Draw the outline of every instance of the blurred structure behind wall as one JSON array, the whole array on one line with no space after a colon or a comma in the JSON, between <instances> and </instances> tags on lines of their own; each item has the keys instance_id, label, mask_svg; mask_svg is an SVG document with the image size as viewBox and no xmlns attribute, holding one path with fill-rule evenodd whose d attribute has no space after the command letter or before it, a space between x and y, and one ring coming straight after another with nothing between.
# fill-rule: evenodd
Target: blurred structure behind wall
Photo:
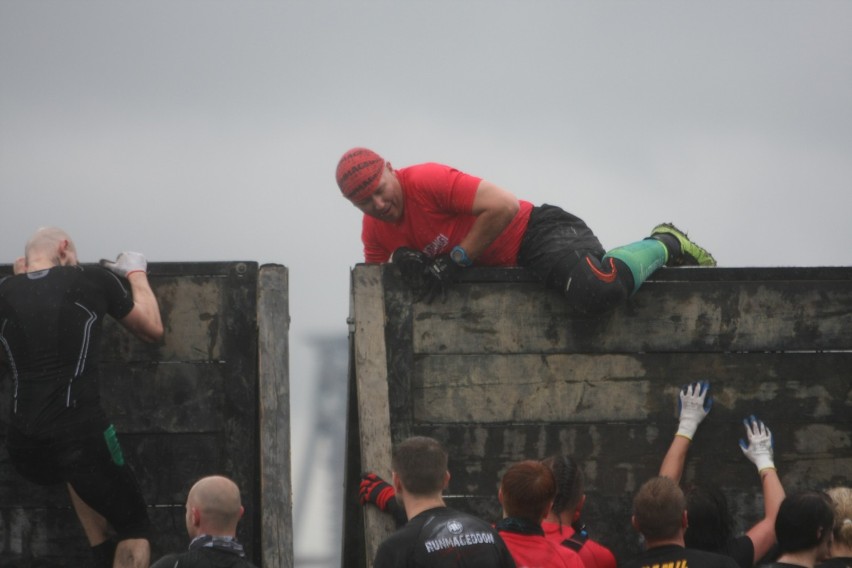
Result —
<instances>
[{"instance_id":1,"label":"blurred structure behind wall","mask_svg":"<svg viewBox=\"0 0 852 568\"><path fill-rule=\"evenodd\" d=\"M304 448L300 457L293 460L294 488L294 507L293 520L297 538L295 567L311 567L334 568L341 566L342 495L345 452L345 433L348 351L348 341L344 330L339 334L316 335L306 339L315 370L304 395L310 406L294 410L293 435L299 437Z\"/></svg>"}]
</instances>

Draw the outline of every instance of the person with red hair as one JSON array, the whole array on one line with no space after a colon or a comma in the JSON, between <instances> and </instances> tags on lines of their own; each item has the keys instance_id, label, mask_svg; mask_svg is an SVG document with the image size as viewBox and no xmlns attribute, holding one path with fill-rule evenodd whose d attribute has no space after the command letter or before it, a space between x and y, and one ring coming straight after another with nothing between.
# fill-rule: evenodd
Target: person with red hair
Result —
<instances>
[{"instance_id":1,"label":"person with red hair","mask_svg":"<svg viewBox=\"0 0 852 568\"><path fill-rule=\"evenodd\" d=\"M498 497L503 509L504 518L495 525L497 529L510 551L518 567L533 568L583 568L584 564L577 553L554 543L546 537L541 524L551 509L556 493L556 481L550 468L537 460L526 460L513 465L503 475Z\"/></svg>"}]
</instances>

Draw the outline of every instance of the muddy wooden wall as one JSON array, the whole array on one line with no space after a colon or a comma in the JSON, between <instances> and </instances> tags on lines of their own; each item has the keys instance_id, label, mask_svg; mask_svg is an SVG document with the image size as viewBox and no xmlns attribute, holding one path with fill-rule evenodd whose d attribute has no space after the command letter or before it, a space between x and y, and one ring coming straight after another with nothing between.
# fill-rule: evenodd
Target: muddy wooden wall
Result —
<instances>
[{"instance_id":1,"label":"muddy wooden wall","mask_svg":"<svg viewBox=\"0 0 852 568\"><path fill-rule=\"evenodd\" d=\"M584 516L592 535L624 559L640 550L629 520L632 495L645 480L655 475L675 431L677 391L682 384L710 379L715 403L692 444L683 483L714 483L722 488L734 513L736 530L743 531L762 515L759 477L736 443L744 437L743 418L753 413L766 421L775 436L775 462L787 491L852 484L852 268L681 268L660 270L625 306L603 317L581 319L570 316L559 294L546 291L521 269L470 269L444 300L428 304L414 301L391 267L358 265L352 273L350 401L344 551L345 565L367 565L378 543L393 527L385 516L357 505L358 474L365 469L390 475L390 445L410 435L430 435L444 442L450 453L449 505L494 521L501 515L496 495L502 473L515 461L559 453L572 455L582 463L588 498Z\"/></svg>"},{"instance_id":2,"label":"muddy wooden wall","mask_svg":"<svg viewBox=\"0 0 852 568\"><path fill-rule=\"evenodd\" d=\"M199 477L219 473L233 478L240 487L246 511L237 533L255 564L267 568L292 567L292 528L290 494L288 337L289 320L287 269L278 265L259 266L252 262L217 263L154 263L149 266L149 278L160 305L166 332L161 345L143 344L111 319L106 319L102 355L101 402L116 426L125 456L139 479L153 524L152 559L186 548L188 542L184 521L184 505L188 489ZM88 566L89 552L85 537L71 508L65 487L38 487L18 476L9 461L5 443L0 446L0 566ZM12 382L6 375L0 383L0 424L5 439Z\"/></svg>"}]
</instances>

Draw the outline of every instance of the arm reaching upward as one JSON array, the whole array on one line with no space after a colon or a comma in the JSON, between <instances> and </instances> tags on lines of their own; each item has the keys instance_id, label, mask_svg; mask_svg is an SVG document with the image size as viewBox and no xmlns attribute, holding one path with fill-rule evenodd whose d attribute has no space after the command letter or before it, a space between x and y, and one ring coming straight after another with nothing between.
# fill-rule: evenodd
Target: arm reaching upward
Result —
<instances>
[{"instance_id":1,"label":"arm reaching upward","mask_svg":"<svg viewBox=\"0 0 852 568\"><path fill-rule=\"evenodd\" d=\"M115 261L102 259L100 263L103 267L127 279L131 287L134 303L133 309L119 322L141 340L152 343L161 340L164 332L158 303L147 278L147 260L141 253L133 252L121 252Z\"/></svg>"},{"instance_id":2,"label":"arm reaching upward","mask_svg":"<svg viewBox=\"0 0 852 568\"><path fill-rule=\"evenodd\" d=\"M748 442L742 439L738 442L744 454L756 467L761 480L764 503L764 517L748 530L745 534L751 539L754 550L754 562L756 563L768 553L776 541L775 528L775 520L782 501L785 497L785 491L778 475L774 462L774 441L770 429L761 421L752 415L743 421L746 431Z\"/></svg>"},{"instance_id":3,"label":"arm reaching upward","mask_svg":"<svg viewBox=\"0 0 852 568\"><path fill-rule=\"evenodd\" d=\"M144 272L135 272L127 276L132 290L134 302L134 307L129 314L119 321L122 325L142 340L151 343L160 341L164 334L164 330L158 303L148 281L147 276Z\"/></svg>"},{"instance_id":4,"label":"arm reaching upward","mask_svg":"<svg viewBox=\"0 0 852 568\"><path fill-rule=\"evenodd\" d=\"M688 449L700 423L708 414L712 405L712 398L709 394L710 383L706 381L700 381L686 386L681 389L678 402L679 416L679 422L678 429L668 450L661 464L659 475L670 478L678 484L681 479Z\"/></svg>"}]
</instances>

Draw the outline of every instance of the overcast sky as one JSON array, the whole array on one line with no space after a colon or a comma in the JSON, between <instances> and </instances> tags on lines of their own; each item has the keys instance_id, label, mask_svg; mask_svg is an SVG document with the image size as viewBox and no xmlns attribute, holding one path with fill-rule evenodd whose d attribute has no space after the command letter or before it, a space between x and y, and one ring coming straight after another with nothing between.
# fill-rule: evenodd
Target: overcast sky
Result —
<instances>
[{"instance_id":1,"label":"overcast sky","mask_svg":"<svg viewBox=\"0 0 852 568\"><path fill-rule=\"evenodd\" d=\"M85 263L129 249L144 252L151 261L251 260L284 264L290 269L291 359L295 429L305 417L294 408L308 395L313 363L306 338L318 334L347 334L349 269L361 259L359 213L340 196L333 178L337 159L349 146L369 145L397 167L425 161L442 161L489 180L535 203L556 203L586 219L608 249L644 237L657 222L673 221L711 251L722 266L852 266L852 3L845 1L459 1L53 0L0 0L0 263L20 256L25 238L41 225L59 225L73 235Z\"/></svg>"}]
</instances>

